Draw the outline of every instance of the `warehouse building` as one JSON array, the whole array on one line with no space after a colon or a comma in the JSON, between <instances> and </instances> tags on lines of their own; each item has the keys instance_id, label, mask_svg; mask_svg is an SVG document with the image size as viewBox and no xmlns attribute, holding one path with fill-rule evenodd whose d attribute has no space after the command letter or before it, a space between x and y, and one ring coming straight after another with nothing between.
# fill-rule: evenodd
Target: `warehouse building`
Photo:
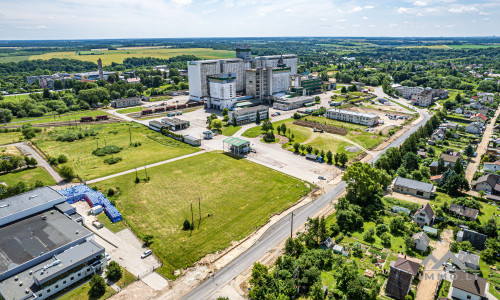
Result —
<instances>
[{"instance_id":1,"label":"warehouse building","mask_svg":"<svg viewBox=\"0 0 500 300\"><path fill-rule=\"evenodd\" d=\"M343 121L353 123L369 126L376 126L378 123L378 118L379 118L376 114L372 113L366 114L368 113L363 113L346 110L338 109L330 109L326 111L326 117L331 119Z\"/></svg>"},{"instance_id":2,"label":"warehouse building","mask_svg":"<svg viewBox=\"0 0 500 300\"><path fill-rule=\"evenodd\" d=\"M256 122L258 113L261 121L268 119L269 115L269 108L266 106L260 105L256 106L232 111L229 112L230 121L234 123L234 120L236 120L236 124L233 124L234 126L254 122Z\"/></svg>"},{"instance_id":3,"label":"warehouse building","mask_svg":"<svg viewBox=\"0 0 500 300\"><path fill-rule=\"evenodd\" d=\"M113 108L120 108L133 106L137 106L141 104L141 98L139 97L130 97L128 98L123 98L114 100L110 103Z\"/></svg>"},{"instance_id":4,"label":"warehouse building","mask_svg":"<svg viewBox=\"0 0 500 300\"><path fill-rule=\"evenodd\" d=\"M190 126L190 122L176 118L163 118L165 119L161 119L161 123L170 131L175 131L185 129L189 127Z\"/></svg>"},{"instance_id":5,"label":"warehouse building","mask_svg":"<svg viewBox=\"0 0 500 300\"><path fill-rule=\"evenodd\" d=\"M314 103L314 98L309 96L301 96L297 97L293 97L289 98L285 97L281 98L278 99L273 102L273 109L286 110L284 111L289 110L300 108L310 103Z\"/></svg>"},{"instance_id":6,"label":"warehouse building","mask_svg":"<svg viewBox=\"0 0 500 300\"><path fill-rule=\"evenodd\" d=\"M9 299L44 299L50 297L69 286L102 269L106 262L104 255L104 248L95 242L93 233L75 221L83 219L71 206L66 203L66 197L49 187L44 187L6 199L0 200L0 264L0 298Z\"/></svg>"}]
</instances>

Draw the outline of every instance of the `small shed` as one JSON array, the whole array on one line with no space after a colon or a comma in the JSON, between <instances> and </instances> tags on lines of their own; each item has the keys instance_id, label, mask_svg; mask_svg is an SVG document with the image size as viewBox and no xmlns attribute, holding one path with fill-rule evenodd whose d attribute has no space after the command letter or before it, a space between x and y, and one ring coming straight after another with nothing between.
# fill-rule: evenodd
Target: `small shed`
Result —
<instances>
[{"instance_id":1,"label":"small shed","mask_svg":"<svg viewBox=\"0 0 500 300\"><path fill-rule=\"evenodd\" d=\"M342 255L344 250L344 247L341 245L335 245L332 250L333 250L333 253L340 254Z\"/></svg>"},{"instance_id":2,"label":"small shed","mask_svg":"<svg viewBox=\"0 0 500 300\"><path fill-rule=\"evenodd\" d=\"M183 141L186 143L196 147L201 145L201 139L199 138L188 135L186 135L183 137Z\"/></svg>"},{"instance_id":3,"label":"small shed","mask_svg":"<svg viewBox=\"0 0 500 300\"><path fill-rule=\"evenodd\" d=\"M428 234L431 235L432 235L436 236L438 232L439 231L435 228L434 228L427 226L423 226L423 231Z\"/></svg>"},{"instance_id":4,"label":"small shed","mask_svg":"<svg viewBox=\"0 0 500 300\"><path fill-rule=\"evenodd\" d=\"M325 249L329 249L333 248L334 244L333 239L332 241L331 237L328 237L326 240L321 243L320 248Z\"/></svg>"},{"instance_id":5,"label":"small shed","mask_svg":"<svg viewBox=\"0 0 500 300\"><path fill-rule=\"evenodd\" d=\"M394 205L391 210L392 212L397 213L402 212L406 214L406 215L410 215L411 211L410 209L395 205Z\"/></svg>"}]
</instances>

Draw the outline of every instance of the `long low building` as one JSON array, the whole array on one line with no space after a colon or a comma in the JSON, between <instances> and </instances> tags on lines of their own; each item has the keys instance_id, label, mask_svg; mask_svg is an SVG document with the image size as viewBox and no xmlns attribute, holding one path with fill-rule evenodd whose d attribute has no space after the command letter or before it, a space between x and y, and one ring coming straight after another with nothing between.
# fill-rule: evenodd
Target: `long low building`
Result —
<instances>
[{"instance_id":1,"label":"long low building","mask_svg":"<svg viewBox=\"0 0 500 300\"><path fill-rule=\"evenodd\" d=\"M375 113L364 113L356 112L348 110L338 109L333 108L326 111L326 117L331 119L343 121L353 123L369 126L377 126L379 117Z\"/></svg>"},{"instance_id":2,"label":"long low building","mask_svg":"<svg viewBox=\"0 0 500 300\"><path fill-rule=\"evenodd\" d=\"M256 122L257 118L257 114L259 114L262 121L269 118L269 108L266 106L261 105L257 106L241 109L229 112L230 119L234 126L247 123ZM236 121L236 124L233 122Z\"/></svg>"},{"instance_id":3,"label":"long low building","mask_svg":"<svg viewBox=\"0 0 500 300\"><path fill-rule=\"evenodd\" d=\"M300 97L286 98L281 98L274 101L273 106L274 109L285 110L285 111L300 108L304 106L305 104L310 103L314 103L314 101L313 97L309 96L298 96Z\"/></svg>"},{"instance_id":4,"label":"long low building","mask_svg":"<svg viewBox=\"0 0 500 300\"><path fill-rule=\"evenodd\" d=\"M103 247L95 243L93 232L80 225L77 221L82 219L66 201L66 197L57 191L49 187L44 187L6 199L0 200L0 299L45 299L76 283L102 269L106 262Z\"/></svg>"}]
</instances>

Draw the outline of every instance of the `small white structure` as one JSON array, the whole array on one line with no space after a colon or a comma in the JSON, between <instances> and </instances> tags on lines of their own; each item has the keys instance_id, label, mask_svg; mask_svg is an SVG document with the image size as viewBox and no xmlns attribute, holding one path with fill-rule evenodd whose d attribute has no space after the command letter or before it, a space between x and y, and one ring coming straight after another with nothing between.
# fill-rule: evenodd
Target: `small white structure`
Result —
<instances>
[{"instance_id":1,"label":"small white structure","mask_svg":"<svg viewBox=\"0 0 500 300\"><path fill-rule=\"evenodd\" d=\"M102 211L103 213L103 207L101 205L97 205L93 207L90 210L92 214L97 215L101 213Z\"/></svg>"},{"instance_id":2,"label":"small white structure","mask_svg":"<svg viewBox=\"0 0 500 300\"><path fill-rule=\"evenodd\" d=\"M430 242L430 238L423 232L417 232L419 233L415 233L412 238L414 243L414 248L421 251L427 251Z\"/></svg>"},{"instance_id":3,"label":"small white structure","mask_svg":"<svg viewBox=\"0 0 500 300\"><path fill-rule=\"evenodd\" d=\"M326 117L331 119L343 121L353 123L369 126L376 126L378 123L378 115L371 113L370 114L357 112L346 110L333 108L326 111Z\"/></svg>"}]
</instances>

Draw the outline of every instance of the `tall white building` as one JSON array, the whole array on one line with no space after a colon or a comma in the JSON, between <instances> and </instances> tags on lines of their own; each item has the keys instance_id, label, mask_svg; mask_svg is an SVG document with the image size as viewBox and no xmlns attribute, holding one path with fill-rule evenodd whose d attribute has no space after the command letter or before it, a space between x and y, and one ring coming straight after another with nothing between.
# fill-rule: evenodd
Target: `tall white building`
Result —
<instances>
[{"instance_id":1,"label":"tall white building","mask_svg":"<svg viewBox=\"0 0 500 300\"><path fill-rule=\"evenodd\" d=\"M207 77L211 75L221 74L219 60L205 60L203 61L192 61L188 62L188 77L189 83L190 99L195 100L205 100L209 96L208 87L208 82Z\"/></svg>"},{"instance_id":2,"label":"tall white building","mask_svg":"<svg viewBox=\"0 0 500 300\"><path fill-rule=\"evenodd\" d=\"M236 88L237 84L236 79L237 78L235 73L225 73L227 74L222 74L210 76L207 77L209 85L209 97L207 103L207 107L212 108L216 108L221 110L225 108L231 109L236 103Z\"/></svg>"}]
</instances>

